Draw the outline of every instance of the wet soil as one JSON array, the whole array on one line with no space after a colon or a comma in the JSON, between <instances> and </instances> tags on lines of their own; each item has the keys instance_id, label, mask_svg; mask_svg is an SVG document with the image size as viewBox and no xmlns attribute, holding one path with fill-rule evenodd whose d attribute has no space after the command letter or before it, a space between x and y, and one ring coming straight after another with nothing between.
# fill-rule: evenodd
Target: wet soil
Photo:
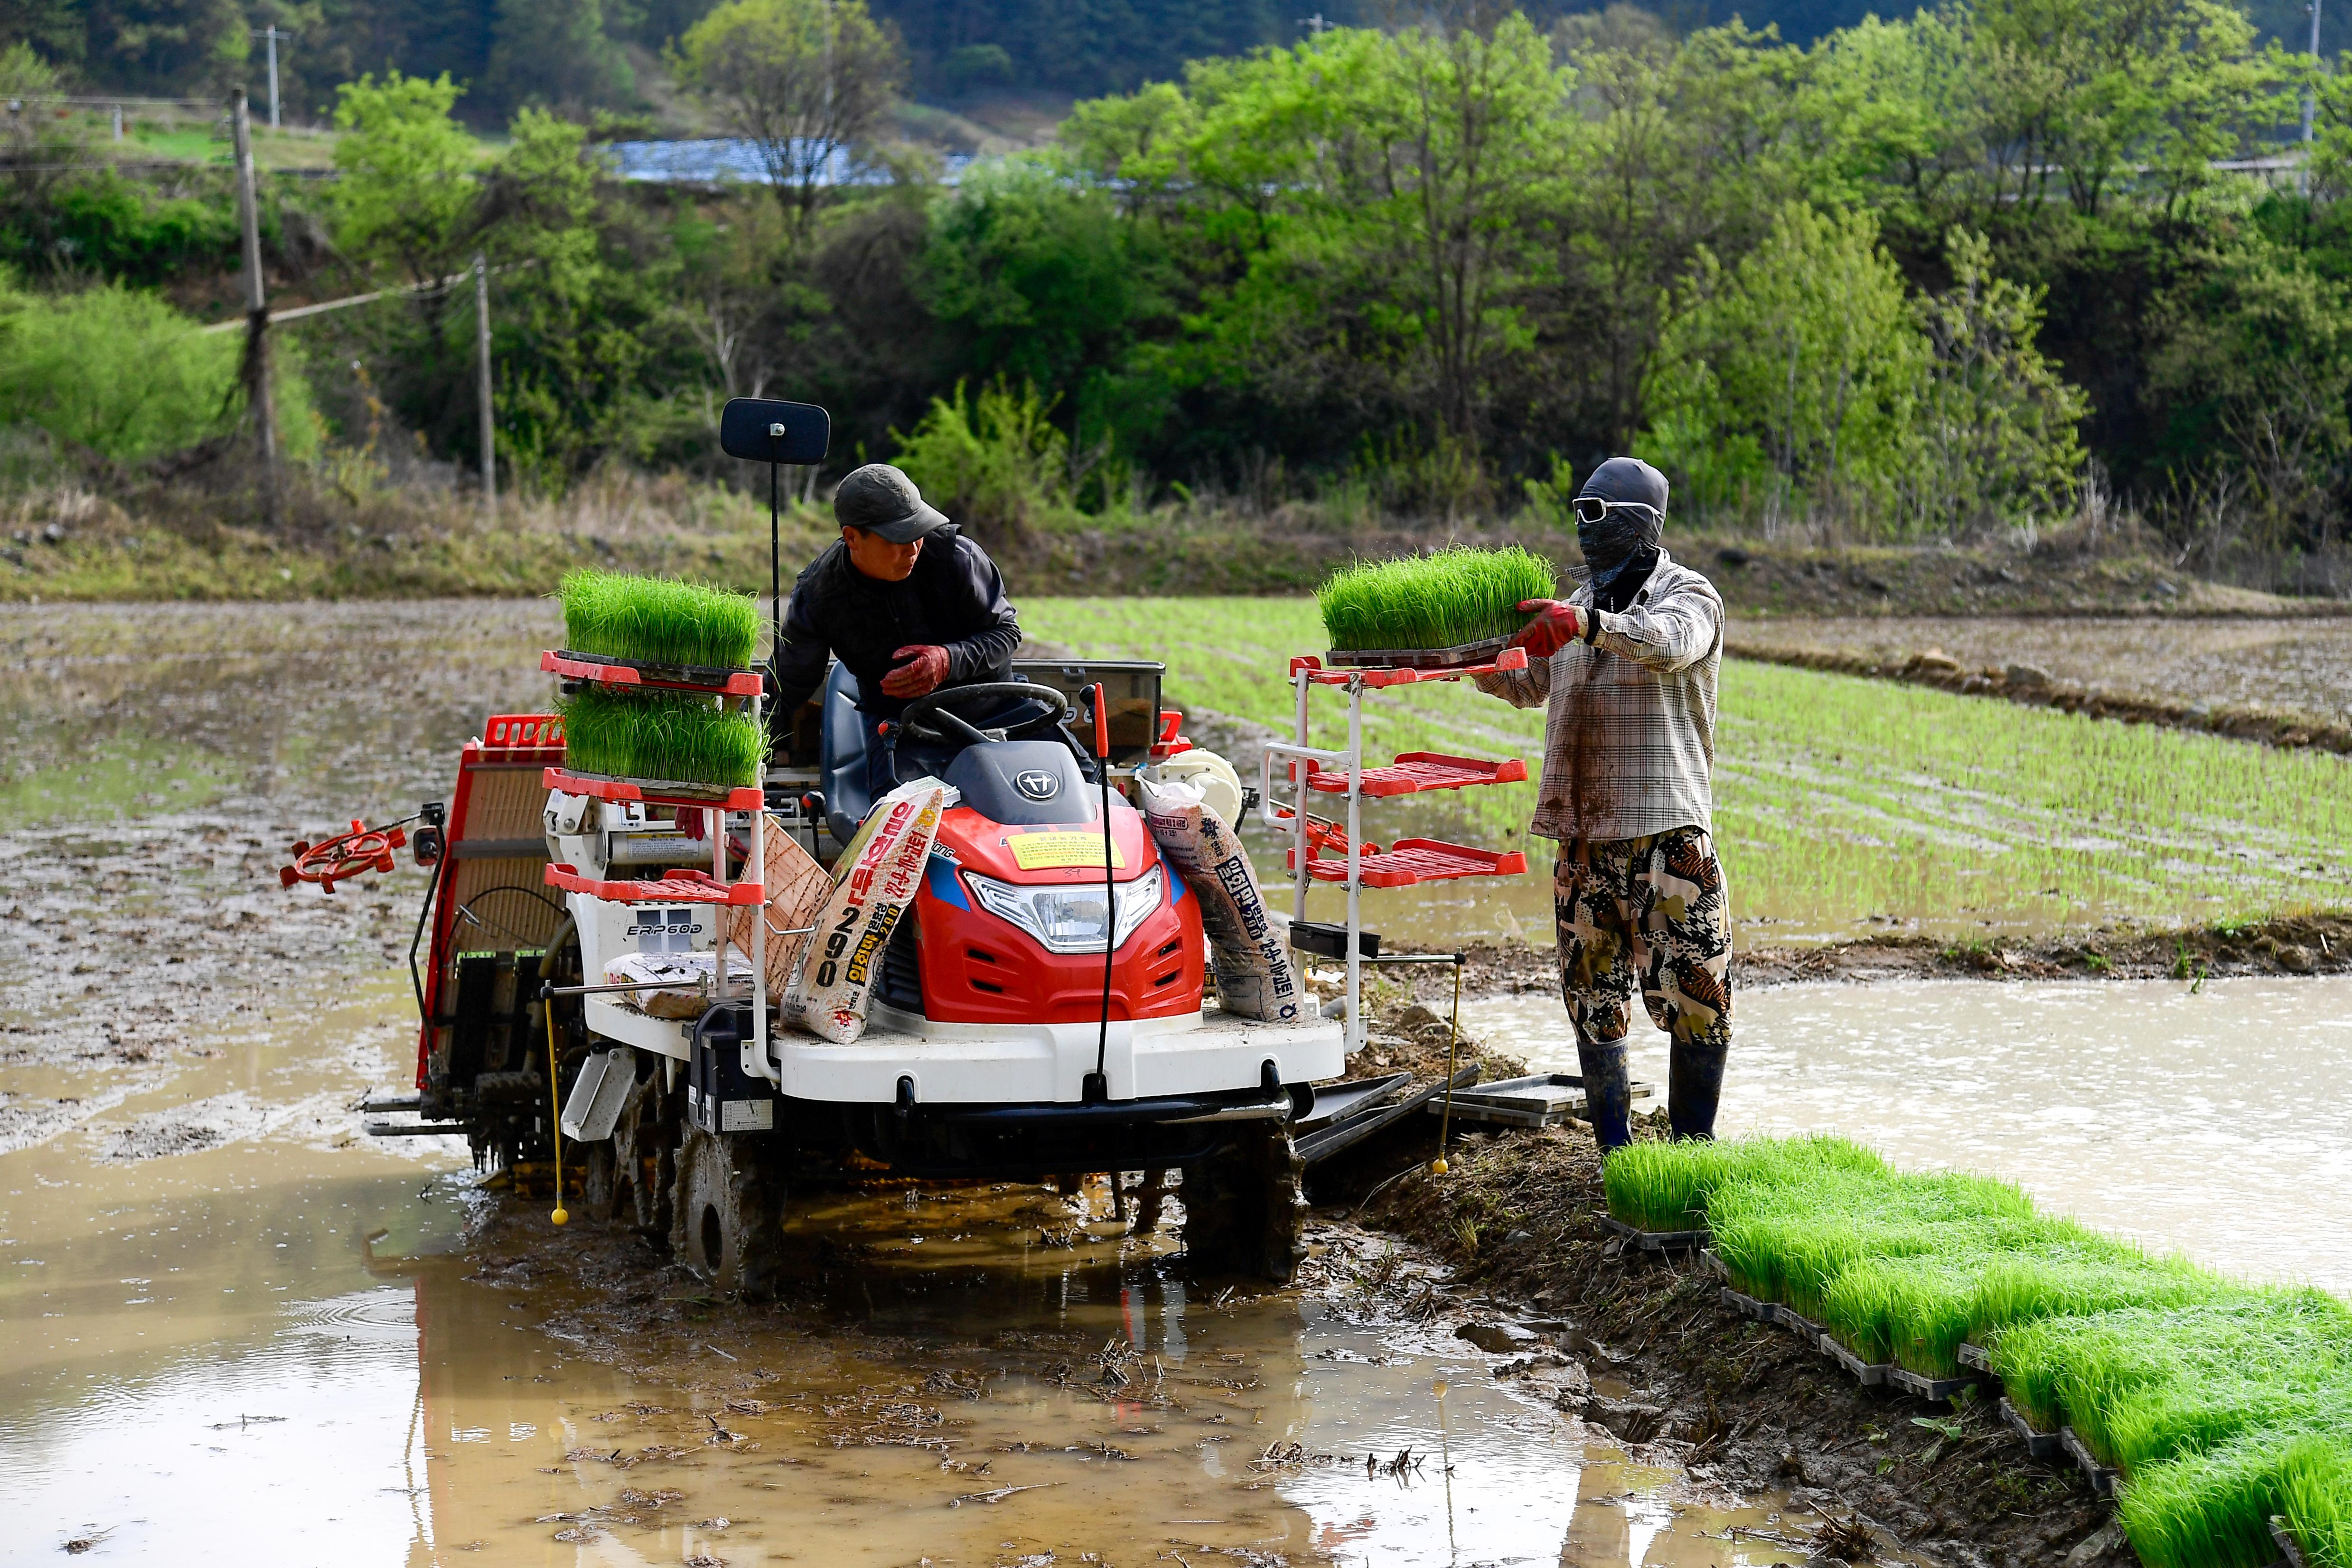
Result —
<instances>
[{"instance_id":1,"label":"wet soil","mask_svg":"<svg viewBox=\"0 0 2352 1568\"><path fill-rule=\"evenodd\" d=\"M1563 1319L1588 1370L1622 1381L1622 1395L1562 1393L1588 1422L1681 1455L1730 1486L1783 1486L1795 1511L1825 1521L1860 1522L1881 1544L1944 1563L2133 1562L2110 1521L2111 1509L2074 1469L2032 1461L1981 1400L1949 1407L1859 1385L1780 1329L1753 1323L1723 1309L1717 1284L1689 1262L1667 1261L1624 1244L1602 1227L1599 1155L1588 1134L1575 1127L1463 1137L1442 1176L1419 1167L1371 1199L1364 1218L1412 1238L1450 1261L1465 1281L1493 1291L1497 1375L1539 1381L1559 1375L1539 1349L1505 1356L1513 1329Z\"/></svg>"},{"instance_id":2,"label":"wet soil","mask_svg":"<svg viewBox=\"0 0 2352 1568\"><path fill-rule=\"evenodd\" d=\"M1915 685L2124 722L2200 731L2285 747L2352 752L2352 621L2200 623L2171 619L2152 623L1987 619L1979 622L1746 621L1734 625L1725 645L1733 656Z\"/></svg>"},{"instance_id":3,"label":"wet soil","mask_svg":"<svg viewBox=\"0 0 2352 1568\"><path fill-rule=\"evenodd\" d=\"M1732 956L1733 982L1744 986L1935 977L1973 977L2019 981L2064 979L2199 979L2262 975L2352 975L2352 915L2320 914L2165 931L2112 928L2059 937L1952 941L1896 931L1858 940L1804 946L1742 946ZM1556 992L1559 985L1555 952L1548 944L1481 942L1465 945L1466 988L1477 994ZM1423 971L1410 981L1419 999L1442 1006L1452 978Z\"/></svg>"}]
</instances>

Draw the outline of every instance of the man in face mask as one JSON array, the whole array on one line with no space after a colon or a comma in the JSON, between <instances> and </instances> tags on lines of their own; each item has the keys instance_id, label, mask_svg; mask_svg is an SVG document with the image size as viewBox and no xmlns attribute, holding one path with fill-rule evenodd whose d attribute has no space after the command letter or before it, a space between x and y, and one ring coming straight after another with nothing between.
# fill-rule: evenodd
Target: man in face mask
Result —
<instances>
[{"instance_id":1,"label":"man in face mask","mask_svg":"<svg viewBox=\"0 0 2352 1568\"><path fill-rule=\"evenodd\" d=\"M1591 1117L1604 1152L1631 1141L1626 1038L1637 985L1655 1026L1672 1035L1669 1114L1676 1136L1711 1138L1730 1031L1728 894L1711 839L1711 767L1724 611L1718 593L1702 575L1674 561L1660 543L1669 492L1664 475L1640 460L1616 456L1594 470L1576 499L1579 539L1591 577L1566 600L1523 602L1538 618L1514 640L1530 653L1527 670L1478 679L1480 688L1522 707L1548 704L1547 748L1532 834L1556 839L1555 905L1562 990L1577 1039Z\"/></svg>"}]
</instances>

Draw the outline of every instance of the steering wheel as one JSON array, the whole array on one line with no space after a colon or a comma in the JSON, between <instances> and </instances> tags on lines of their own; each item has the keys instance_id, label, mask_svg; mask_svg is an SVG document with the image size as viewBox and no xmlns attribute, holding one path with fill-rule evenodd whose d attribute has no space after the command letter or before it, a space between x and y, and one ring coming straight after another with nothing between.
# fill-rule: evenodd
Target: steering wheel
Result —
<instances>
[{"instance_id":1,"label":"steering wheel","mask_svg":"<svg viewBox=\"0 0 2352 1568\"><path fill-rule=\"evenodd\" d=\"M1047 720L1058 725L1066 721L1073 709L1068 696L1054 687L1027 682L1000 681L942 687L909 702L899 716L902 733L918 740L967 744L1001 739ZM996 716L998 721L987 731L976 727L958 710L1010 703L1019 705Z\"/></svg>"}]
</instances>

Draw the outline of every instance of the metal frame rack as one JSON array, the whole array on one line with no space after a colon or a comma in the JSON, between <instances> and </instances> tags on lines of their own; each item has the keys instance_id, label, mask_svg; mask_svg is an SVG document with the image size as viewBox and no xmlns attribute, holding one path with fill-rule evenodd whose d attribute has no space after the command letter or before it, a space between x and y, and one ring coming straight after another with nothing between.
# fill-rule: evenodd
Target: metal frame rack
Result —
<instances>
[{"instance_id":1,"label":"metal frame rack","mask_svg":"<svg viewBox=\"0 0 2352 1568\"><path fill-rule=\"evenodd\" d=\"M1317 655L1292 657L1288 675L1295 689L1294 738L1265 745L1261 759L1258 815L1265 823L1291 831L1288 868L1294 886L1292 919L1305 921L1308 886L1312 881L1341 883L1347 894L1345 1051L1351 1055L1364 1043L1365 1026L1360 1003L1362 967L1360 900L1362 889L1408 886L1433 881L1521 874L1528 869L1525 852L1490 851L1423 839L1400 839L1384 850L1362 841L1361 800L1525 780L1528 768L1517 758L1495 762L1429 753L1404 753L1390 763L1366 768L1363 758L1363 696L1369 691L1524 670L1528 658L1524 648L1504 647L1487 663L1451 668L1326 669ZM1318 687L1343 689L1349 699L1347 741L1342 748L1318 748L1308 744L1309 693ZM1345 795L1345 825L1317 819L1306 809L1309 792ZM1276 798L1274 770L1281 758L1289 792L1286 802ZM1321 859L1327 850L1345 853Z\"/></svg>"},{"instance_id":2,"label":"metal frame rack","mask_svg":"<svg viewBox=\"0 0 2352 1568\"><path fill-rule=\"evenodd\" d=\"M773 1084L779 1076L768 1060L767 936L764 883L766 812L763 790L756 786L734 788L669 780L629 779L575 771L562 766L547 766L542 772L546 789L609 802L630 802L705 811L713 864L710 873L679 869L656 880L603 880L587 877L570 865L551 863L544 871L547 885L613 903L697 903L761 909L752 926L750 982L754 1027L740 1047L744 1072ZM564 651L544 652L541 668L570 681L705 695L743 702L754 722L762 722L763 685L759 672L626 661ZM728 812L743 812L748 818L748 852L741 881L727 881ZM715 944L712 998L722 1002L729 998L728 937L722 929Z\"/></svg>"}]
</instances>

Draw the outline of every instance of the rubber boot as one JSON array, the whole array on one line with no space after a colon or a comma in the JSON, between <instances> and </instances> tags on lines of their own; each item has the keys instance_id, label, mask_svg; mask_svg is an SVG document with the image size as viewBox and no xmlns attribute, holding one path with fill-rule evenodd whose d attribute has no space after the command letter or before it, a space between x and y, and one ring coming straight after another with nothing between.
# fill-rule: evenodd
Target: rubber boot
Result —
<instances>
[{"instance_id":1,"label":"rubber boot","mask_svg":"<svg viewBox=\"0 0 2352 1568\"><path fill-rule=\"evenodd\" d=\"M1671 1046L1669 1082L1669 1115L1674 1135L1678 1139L1712 1140L1727 1051L1727 1041L1687 1041L1675 1038Z\"/></svg>"},{"instance_id":2,"label":"rubber boot","mask_svg":"<svg viewBox=\"0 0 2352 1568\"><path fill-rule=\"evenodd\" d=\"M1602 1153L1630 1144L1632 1137L1629 1120L1630 1096L1627 1047L1622 1036L1619 1040L1595 1042L1579 1039L1578 1051L1590 1120Z\"/></svg>"}]
</instances>

